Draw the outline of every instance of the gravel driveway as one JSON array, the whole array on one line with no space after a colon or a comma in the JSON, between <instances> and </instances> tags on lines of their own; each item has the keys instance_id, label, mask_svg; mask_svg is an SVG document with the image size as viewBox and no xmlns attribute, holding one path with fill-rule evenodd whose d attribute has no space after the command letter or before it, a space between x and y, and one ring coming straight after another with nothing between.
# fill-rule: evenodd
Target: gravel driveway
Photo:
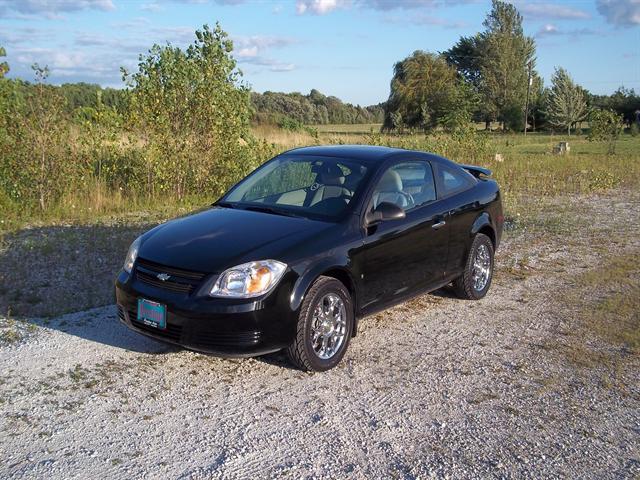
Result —
<instances>
[{"instance_id":1,"label":"gravel driveway","mask_svg":"<svg viewBox=\"0 0 640 480\"><path fill-rule=\"evenodd\" d=\"M571 301L577 288L574 279L617 254L639 259L640 202L636 194L621 192L606 197L562 198L548 212L556 212L509 235L499 253L499 269L490 294L481 302L463 302L439 291L364 320L343 362L333 371L311 375L289 368L281 354L246 360L225 360L169 347L128 331L118 320L112 305L52 319L17 323L21 340L0 345L0 477L23 478L461 478L510 477L637 478L640 474L640 380L638 356L607 344L597 336L578 337L594 347L616 351L618 361L586 366L571 360L561 347L577 341L582 300ZM582 228L594 218L598 227L567 239L564 228ZM555 221L571 210L569 227Z\"/></svg>"}]
</instances>

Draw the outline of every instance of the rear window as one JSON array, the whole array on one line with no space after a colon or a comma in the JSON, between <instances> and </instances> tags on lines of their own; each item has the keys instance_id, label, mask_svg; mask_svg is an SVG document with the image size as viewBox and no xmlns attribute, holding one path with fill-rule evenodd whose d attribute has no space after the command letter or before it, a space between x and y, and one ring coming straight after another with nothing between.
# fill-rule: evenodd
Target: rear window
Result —
<instances>
[{"instance_id":1,"label":"rear window","mask_svg":"<svg viewBox=\"0 0 640 480\"><path fill-rule=\"evenodd\" d=\"M439 196L440 198L449 196L471 188L476 182L475 178L468 172L461 168L444 164L437 164L437 179L439 190Z\"/></svg>"}]
</instances>

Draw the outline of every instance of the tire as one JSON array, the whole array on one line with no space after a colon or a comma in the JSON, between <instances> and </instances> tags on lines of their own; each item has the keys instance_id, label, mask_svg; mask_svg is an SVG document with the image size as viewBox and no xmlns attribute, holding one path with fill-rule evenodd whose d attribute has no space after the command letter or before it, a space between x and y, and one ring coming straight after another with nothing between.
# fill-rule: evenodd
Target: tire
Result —
<instances>
[{"instance_id":1,"label":"tire","mask_svg":"<svg viewBox=\"0 0 640 480\"><path fill-rule=\"evenodd\" d=\"M304 371L326 371L336 366L342 359L347 349L352 334L354 322L354 310L351 296L343 284L334 278L321 276L310 287L301 306L298 318L296 337L287 349L287 354L291 362ZM323 350L324 343L326 338L327 349ZM335 352L330 348L331 344L335 348ZM341 320L336 320L339 314Z\"/></svg>"},{"instance_id":2,"label":"tire","mask_svg":"<svg viewBox=\"0 0 640 480\"><path fill-rule=\"evenodd\" d=\"M477 300L482 299L487 293L490 287L493 275L494 263L494 249L493 244L489 237L483 234L477 234L473 240L465 266L463 274L453 282L453 290L460 299ZM488 277L484 282L480 281L476 282L477 278L475 264L479 254L479 263L488 263Z\"/></svg>"}]
</instances>

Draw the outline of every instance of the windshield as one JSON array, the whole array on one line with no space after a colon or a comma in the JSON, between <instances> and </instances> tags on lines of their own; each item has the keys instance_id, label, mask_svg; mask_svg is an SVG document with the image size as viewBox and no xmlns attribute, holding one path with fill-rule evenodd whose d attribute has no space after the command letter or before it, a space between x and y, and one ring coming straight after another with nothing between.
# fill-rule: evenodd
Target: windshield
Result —
<instances>
[{"instance_id":1,"label":"windshield","mask_svg":"<svg viewBox=\"0 0 640 480\"><path fill-rule=\"evenodd\" d=\"M328 219L337 219L346 209L363 184L363 179L367 172L367 167L356 161L330 157L284 155L269 162L255 171L239 183L221 199L220 204L265 211L278 214L287 214Z\"/></svg>"}]
</instances>

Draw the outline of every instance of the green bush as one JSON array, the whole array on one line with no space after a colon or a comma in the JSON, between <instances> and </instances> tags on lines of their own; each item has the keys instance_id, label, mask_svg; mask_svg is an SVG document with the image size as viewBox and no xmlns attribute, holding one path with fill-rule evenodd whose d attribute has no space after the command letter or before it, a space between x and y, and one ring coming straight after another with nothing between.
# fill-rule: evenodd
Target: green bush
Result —
<instances>
[{"instance_id":1,"label":"green bush","mask_svg":"<svg viewBox=\"0 0 640 480\"><path fill-rule=\"evenodd\" d=\"M589 116L590 128L590 132L588 138L591 141L603 141L607 142L609 154L615 154L616 142L623 131L624 127L622 116L611 110L594 109Z\"/></svg>"}]
</instances>

